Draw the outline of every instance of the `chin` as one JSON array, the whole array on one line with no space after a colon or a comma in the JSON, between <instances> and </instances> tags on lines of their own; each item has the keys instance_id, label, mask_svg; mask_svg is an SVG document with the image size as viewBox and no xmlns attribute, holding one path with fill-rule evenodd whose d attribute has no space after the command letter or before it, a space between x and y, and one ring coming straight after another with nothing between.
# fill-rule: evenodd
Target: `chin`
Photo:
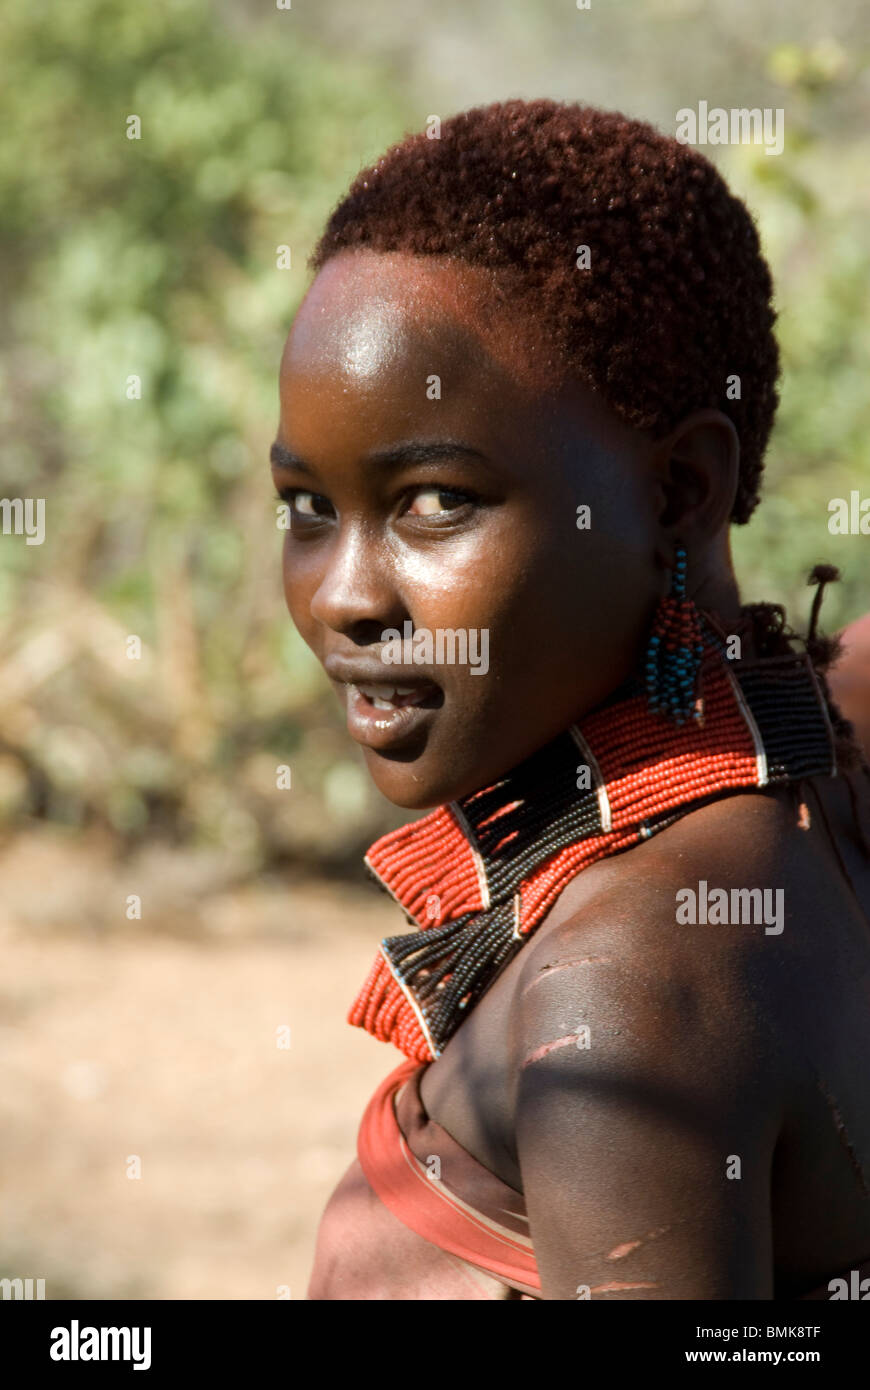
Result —
<instances>
[{"instance_id":1,"label":"chin","mask_svg":"<svg viewBox=\"0 0 870 1390\"><path fill-rule=\"evenodd\" d=\"M394 757L387 758L382 754L366 753L368 770L377 789L390 802L403 809L425 812L465 794L465 790L459 790L454 780L434 775L424 767L416 769L411 762L401 762Z\"/></svg>"}]
</instances>

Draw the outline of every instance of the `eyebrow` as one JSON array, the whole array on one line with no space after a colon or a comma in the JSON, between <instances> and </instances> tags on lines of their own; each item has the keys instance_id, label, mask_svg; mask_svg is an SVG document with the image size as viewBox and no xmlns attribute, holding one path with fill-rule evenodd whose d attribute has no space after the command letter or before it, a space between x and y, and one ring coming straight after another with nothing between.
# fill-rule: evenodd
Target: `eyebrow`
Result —
<instances>
[{"instance_id":1,"label":"eyebrow","mask_svg":"<svg viewBox=\"0 0 870 1390\"><path fill-rule=\"evenodd\" d=\"M363 461L387 469L397 469L403 466L429 463L463 457L484 464L490 463L485 455L473 447L456 440L412 441L400 442L385 449L374 451L364 456ZM314 472L313 468L276 440L270 448L270 463L276 467L296 470L310 475Z\"/></svg>"}]
</instances>

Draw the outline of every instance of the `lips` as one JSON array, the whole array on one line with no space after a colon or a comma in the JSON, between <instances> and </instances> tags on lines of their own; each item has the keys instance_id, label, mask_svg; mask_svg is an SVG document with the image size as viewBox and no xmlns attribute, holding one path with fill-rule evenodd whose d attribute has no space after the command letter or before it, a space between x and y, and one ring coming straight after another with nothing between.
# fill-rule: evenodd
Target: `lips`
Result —
<instances>
[{"instance_id":1,"label":"lips","mask_svg":"<svg viewBox=\"0 0 870 1390\"><path fill-rule=\"evenodd\" d=\"M420 671L397 669L385 681L385 664L330 657L324 660L324 667L331 680L342 683L346 697L347 727L352 738L363 746L381 752L400 749L420 737L435 718L444 701L444 692L438 684Z\"/></svg>"},{"instance_id":2,"label":"lips","mask_svg":"<svg viewBox=\"0 0 870 1390\"><path fill-rule=\"evenodd\" d=\"M354 683L347 684L347 726L350 736L364 747L383 753L401 750L420 738L436 717L443 700L443 693L434 683L420 681L413 689L403 686L396 688L384 683L365 683L365 689Z\"/></svg>"}]
</instances>

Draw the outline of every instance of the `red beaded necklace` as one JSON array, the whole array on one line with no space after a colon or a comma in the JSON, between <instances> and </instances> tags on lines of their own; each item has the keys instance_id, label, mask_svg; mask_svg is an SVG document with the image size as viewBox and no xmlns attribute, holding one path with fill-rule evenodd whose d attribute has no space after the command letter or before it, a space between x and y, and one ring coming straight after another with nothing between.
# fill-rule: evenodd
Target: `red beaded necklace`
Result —
<instances>
[{"instance_id":1,"label":"red beaded necklace","mask_svg":"<svg viewBox=\"0 0 870 1390\"><path fill-rule=\"evenodd\" d=\"M349 1021L421 1062L433 1061L491 983L531 935L571 878L594 862L632 847L704 803L735 792L837 773L836 745L828 702L808 656L791 651L731 665L713 643L706 645L701 671L702 718L679 727L649 708L645 693L633 682L492 785L380 838L365 858L372 875L396 899L418 931L384 939L369 976L350 1010Z\"/></svg>"}]
</instances>

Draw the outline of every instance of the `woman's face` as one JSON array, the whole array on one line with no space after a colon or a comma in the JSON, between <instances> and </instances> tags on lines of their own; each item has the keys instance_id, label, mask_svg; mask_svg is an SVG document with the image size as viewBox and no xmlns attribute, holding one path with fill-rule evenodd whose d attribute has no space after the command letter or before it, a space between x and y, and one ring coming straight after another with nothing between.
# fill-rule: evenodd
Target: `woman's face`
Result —
<instances>
[{"instance_id":1,"label":"woman's face","mask_svg":"<svg viewBox=\"0 0 870 1390\"><path fill-rule=\"evenodd\" d=\"M585 387L560 388L547 368L547 343L505 309L494 309L484 271L428 258L354 250L331 259L317 276L292 325L280 372L280 425L272 454L275 485L291 509L282 558L287 607L303 638L325 667L378 789L398 806L421 809L458 798L491 783L588 711L635 669L662 580L654 559L655 491L646 463L652 445L646 436L625 426Z\"/></svg>"}]
</instances>

